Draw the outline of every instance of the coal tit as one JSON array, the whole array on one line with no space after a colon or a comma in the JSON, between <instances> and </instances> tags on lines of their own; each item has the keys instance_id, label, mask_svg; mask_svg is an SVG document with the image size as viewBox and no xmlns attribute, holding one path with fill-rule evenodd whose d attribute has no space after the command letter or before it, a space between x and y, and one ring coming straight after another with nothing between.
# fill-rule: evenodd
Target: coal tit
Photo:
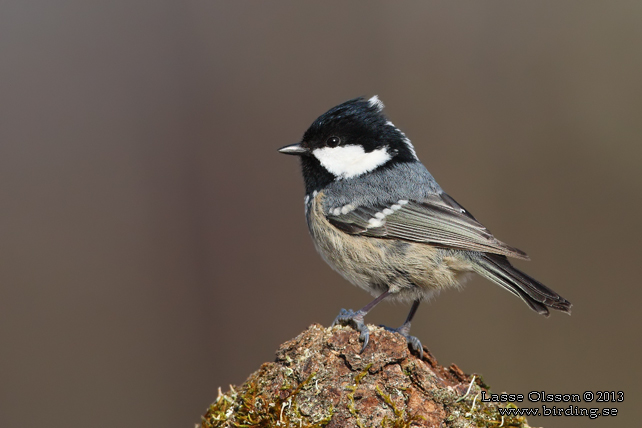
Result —
<instances>
[{"instance_id":1,"label":"coal tit","mask_svg":"<svg viewBox=\"0 0 642 428\"><path fill-rule=\"evenodd\" d=\"M356 98L334 107L314 121L299 143L282 147L279 152L300 157L305 186L305 210L308 227L317 250L328 264L349 281L376 296L373 301L358 311L342 309L333 324L352 325L360 334L364 350L368 342L369 332L363 317L384 298L392 298L413 303L407 319L396 331L405 337L411 348L422 354L424 349L417 338L409 335L411 322L420 302L446 288L457 286L466 275L474 272L494 282L523 300L530 308L548 317L550 307L570 314L571 303L533 278L513 267L506 257L528 260L527 254L498 240L463 207L444 192L418 158L410 140L384 116L382 102L375 96L369 99Z\"/></svg>"}]
</instances>

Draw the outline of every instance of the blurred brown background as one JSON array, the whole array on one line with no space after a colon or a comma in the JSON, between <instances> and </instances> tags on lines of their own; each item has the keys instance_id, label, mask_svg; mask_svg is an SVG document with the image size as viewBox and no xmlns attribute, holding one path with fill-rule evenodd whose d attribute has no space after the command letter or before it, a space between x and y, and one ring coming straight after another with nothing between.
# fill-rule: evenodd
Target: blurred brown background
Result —
<instances>
[{"instance_id":1,"label":"blurred brown background","mask_svg":"<svg viewBox=\"0 0 642 428\"><path fill-rule=\"evenodd\" d=\"M37 0L0 2L0 427L192 427L216 395L217 387L240 383L263 362L272 360L274 349L316 321L328 326L341 307L360 308L371 297L345 282L315 254L303 217L303 187L297 160L277 154L277 147L298 141L307 126L326 109L355 96L379 94L391 119L412 138L419 155L441 185L501 239L528 252L533 262L517 264L574 303L573 317L557 313L545 320L502 289L476 277L462 292L450 291L420 308L412 330L444 365L455 361L464 371L482 373L494 391L574 393L602 390L625 391L617 419L531 418L531 425L551 427L636 426L640 375L640 266L642 166L642 1L442 2L356 2L121 1L102 2ZM408 307L383 304L367 318L371 323L401 324Z\"/></svg>"}]
</instances>

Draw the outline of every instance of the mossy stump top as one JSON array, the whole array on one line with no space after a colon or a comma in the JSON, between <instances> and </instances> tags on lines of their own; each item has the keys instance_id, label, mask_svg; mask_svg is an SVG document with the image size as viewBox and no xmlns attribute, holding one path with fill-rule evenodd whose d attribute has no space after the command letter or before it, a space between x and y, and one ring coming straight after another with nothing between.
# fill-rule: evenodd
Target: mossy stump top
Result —
<instances>
[{"instance_id":1,"label":"mossy stump top","mask_svg":"<svg viewBox=\"0 0 642 428\"><path fill-rule=\"evenodd\" d=\"M524 417L502 417L497 410L500 404L479 401L481 391L487 389L480 377L465 374L454 364L447 368L440 365L425 347L423 360L410 352L404 338L379 327L370 325L370 342L363 353L359 353L362 345L358 339L358 333L348 327L338 326L327 328L315 324L293 339L281 345L277 352L275 361L265 363L242 384L223 394L219 387L219 395L202 419L201 428L228 427L324 427L328 428L403 427L529 427Z\"/></svg>"}]
</instances>

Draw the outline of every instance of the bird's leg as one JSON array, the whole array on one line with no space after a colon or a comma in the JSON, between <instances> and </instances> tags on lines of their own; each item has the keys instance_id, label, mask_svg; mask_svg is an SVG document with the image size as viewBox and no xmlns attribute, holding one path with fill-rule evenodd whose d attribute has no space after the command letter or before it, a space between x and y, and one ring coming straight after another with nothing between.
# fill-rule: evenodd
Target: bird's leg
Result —
<instances>
[{"instance_id":1,"label":"bird's leg","mask_svg":"<svg viewBox=\"0 0 642 428\"><path fill-rule=\"evenodd\" d=\"M386 291L364 307L357 311L342 309L332 324L333 326L338 324L345 325L350 325L360 332L360 340L364 342L360 352L363 352L367 345L369 340L369 330L363 321L366 314L380 302L389 295L389 291Z\"/></svg>"},{"instance_id":2,"label":"bird's leg","mask_svg":"<svg viewBox=\"0 0 642 428\"><path fill-rule=\"evenodd\" d=\"M405 337L411 349L412 349L418 352L421 358L423 358L423 347L419 339L414 336L409 335L412 320L415 314L420 303L420 300L415 300L412 306L405 322L398 328L394 329L385 326L381 326L389 331L398 333Z\"/></svg>"}]
</instances>

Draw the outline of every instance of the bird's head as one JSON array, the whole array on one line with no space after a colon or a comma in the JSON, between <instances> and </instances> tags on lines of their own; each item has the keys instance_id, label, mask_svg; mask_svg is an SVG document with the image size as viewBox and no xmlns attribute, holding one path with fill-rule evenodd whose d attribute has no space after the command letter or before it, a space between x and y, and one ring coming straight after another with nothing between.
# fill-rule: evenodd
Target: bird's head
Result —
<instances>
[{"instance_id":1,"label":"bird's head","mask_svg":"<svg viewBox=\"0 0 642 428\"><path fill-rule=\"evenodd\" d=\"M382 112L384 105L376 95L370 99L356 98L345 102L331 109L315 120L305 133L300 143L289 145L278 150L282 153L300 156L306 185L306 191L318 190L334 180L348 179L360 176L378 169L387 167L399 162L414 162L418 160L412 144L405 135L388 120Z\"/></svg>"}]
</instances>

